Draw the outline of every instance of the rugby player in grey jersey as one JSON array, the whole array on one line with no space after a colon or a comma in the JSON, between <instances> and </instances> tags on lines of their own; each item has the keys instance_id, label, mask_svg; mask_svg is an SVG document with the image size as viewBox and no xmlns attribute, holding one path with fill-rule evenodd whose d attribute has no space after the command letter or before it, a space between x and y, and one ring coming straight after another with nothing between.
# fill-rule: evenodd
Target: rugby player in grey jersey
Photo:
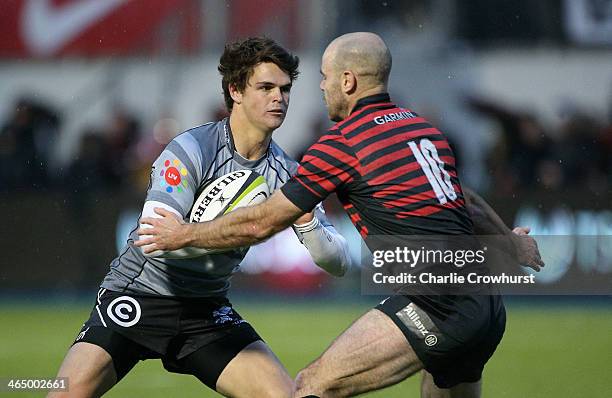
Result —
<instances>
[{"instance_id":1,"label":"rugby player in grey jersey","mask_svg":"<svg viewBox=\"0 0 612 398\"><path fill-rule=\"evenodd\" d=\"M121 254L113 260L99 291L90 317L82 328L59 370L58 377L69 377L69 393L51 393L50 396L92 397L102 395L126 375L139 360L159 358L168 371L194 375L211 388L226 396L237 397L288 397L292 395L293 383L285 368L248 323L234 310L226 297L231 277L246 254L245 250L232 250L210 255L204 249L190 248L159 253L153 258L134 245L137 236L135 228ZM153 208L162 208L184 220L188 219L194 200L208 183L229 172L246 169L255 171L264 177L272 190L278 190L295 172L298 166L271 138L273 131L281 125L286 115L292 83L298 75L298 59L270 39L252 38L226 46L219 65L226 105L230 113L230 118L193 128L176 137L153 164L150 185L141 217L156 217ZM319 208L297 220L294 229L316 264L332 274L343 275L349 263L347 243L329 223Z\"/></svg>"}]
</instances>

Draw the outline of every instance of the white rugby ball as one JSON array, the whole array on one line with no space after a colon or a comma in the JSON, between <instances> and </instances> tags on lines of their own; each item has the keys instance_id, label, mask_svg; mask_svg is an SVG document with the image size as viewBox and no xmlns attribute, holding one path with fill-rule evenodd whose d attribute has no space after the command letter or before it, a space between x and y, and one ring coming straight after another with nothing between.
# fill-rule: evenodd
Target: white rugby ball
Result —
<instances>
[{"instance_id":1,"label":"white rugby ball","mask_svg":"<svg viewBox=\"0 0 612 398\"><path fill-rule=\"evenodd\" d=\"M249 170L238 170L224 175L218 178L206 186L194 203L190 213L190 222L198 222L209 221L228 213L237 208L258 204L266 200L270 195L270 191L266 181L263 177L256 172Z\"/></svg>"}]
</instances>

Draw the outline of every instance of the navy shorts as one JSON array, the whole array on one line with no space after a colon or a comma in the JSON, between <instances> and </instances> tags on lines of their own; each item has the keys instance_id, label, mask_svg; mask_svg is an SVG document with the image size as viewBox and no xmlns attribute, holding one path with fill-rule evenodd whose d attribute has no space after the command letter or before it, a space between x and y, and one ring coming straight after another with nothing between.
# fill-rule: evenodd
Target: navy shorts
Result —
<instances>
[{"instance_id":1,"label":"navy shorts","mask_svg":"<svg viewBox=\"0 0 612 398\"><path fill-rule=\"evenodd\" d=\"M440 388L449 388L463 382L476 382L481 379L484 366L493 354L504 333L506 317L502 298L497 295L474 295L472 296L391 296L376 307L392 319L401 330L428 372L432 374L435 384Z\"/></svg>"}]
</instances>

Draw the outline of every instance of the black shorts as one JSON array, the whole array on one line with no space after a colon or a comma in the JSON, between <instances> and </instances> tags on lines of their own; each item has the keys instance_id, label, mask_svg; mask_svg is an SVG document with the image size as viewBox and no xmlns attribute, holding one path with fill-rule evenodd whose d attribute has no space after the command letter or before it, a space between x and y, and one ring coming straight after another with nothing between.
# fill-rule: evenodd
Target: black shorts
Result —
<instances>
[{"instance_id":1,"label":"black shorts","mask_svg":"<svg viewBox=\"0 0 612 398\"><path fill-rule=\"evenodd\" d=\"M233 358L248 345L262 339L255 331L232 307L227 298L184 298L157 296L142 296L116 292L100 289L90 317L84 325L73 343L84 342L95 344L106 350L112 358L118 381L140 360L151 359L161 359L165 368L171 372L195 375L210 388L215 389L217 380L222 371Z\"/></svg>"},{"instance_id":2,"label":"black shorts","mask_svg":"<svg viewBox=\"0 0 612 398\"><path fill-rule=\"evenodd\" d=\"M440 388L449 388L463 382L475 382L480 380L485 365L494 352L504 333L506 320L505 311L501 296L473 295L475 296L391 296L376 307L392 319L401 330L428 372L432 374L435 384Z\"/></svg>"}]
</instances>

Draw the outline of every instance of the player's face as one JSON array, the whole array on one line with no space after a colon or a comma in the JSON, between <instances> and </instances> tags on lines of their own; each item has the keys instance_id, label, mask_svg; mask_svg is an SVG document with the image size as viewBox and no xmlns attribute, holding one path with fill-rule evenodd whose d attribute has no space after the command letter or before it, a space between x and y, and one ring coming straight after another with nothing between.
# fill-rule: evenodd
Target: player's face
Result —
<instances>
[{"instance_id":1,"label":"player's face","mask_svg":"<svg viewBox=\"0 0 612 398\"><path fill-rule=\"evenodd\" d=\"M240 94L240 107L244 113L248 121L255 127L263 131L270 132L280 127L284 120L289 104L291 85L291 81L289 75L273 63L261 63L254 68L253 73L246 85L244 92Z\"/></svg>"},{"instance_id":2,"label":"player's face","mask_svg":"<svg viewBox=\"0 0 612 398\"><path fill-rule=\"evenodd\" d=\"M340 74L333 65L329 51L326 51L323 56L321 66L321 73L322 77L320 85L320 89L322 90L328 113L329 119L336 122L341 121L345 116L345 98L343 97L341 89Z\"/></svg>"}]
</instances>

